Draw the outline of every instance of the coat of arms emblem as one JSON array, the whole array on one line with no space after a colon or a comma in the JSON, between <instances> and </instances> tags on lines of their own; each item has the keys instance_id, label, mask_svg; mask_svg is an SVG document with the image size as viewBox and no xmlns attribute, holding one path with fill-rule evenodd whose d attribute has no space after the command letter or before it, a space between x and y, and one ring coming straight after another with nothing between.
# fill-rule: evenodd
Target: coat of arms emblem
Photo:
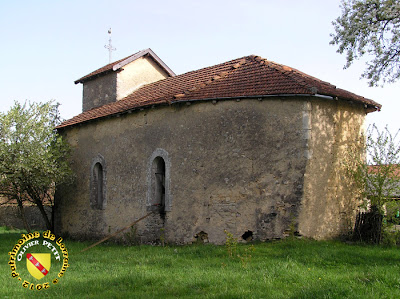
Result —
<instances>
[{"instance_id":1,"label":"coat of arms emblem","mask_svg":"<svg viewBox=\"0 0 400 299\"><path fill-rule=\"evenodd\" d=\"M51 265L51 257L50 253L28 253L26 256L27 265L27 269L32 276L38 280L46 276L50 269Z\"/></svg>"}]
</instances>

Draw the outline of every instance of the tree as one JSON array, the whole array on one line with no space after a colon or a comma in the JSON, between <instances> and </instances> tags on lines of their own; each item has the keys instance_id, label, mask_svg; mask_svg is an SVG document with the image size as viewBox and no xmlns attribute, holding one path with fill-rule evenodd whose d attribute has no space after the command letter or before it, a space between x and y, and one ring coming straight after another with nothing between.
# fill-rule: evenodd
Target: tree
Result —
<instances>
[{"instance_id":1,"label":"tree","mask_svg":"<svg viewBox=\"0 0 400 299\"><path fill-rule=\"evenodd\" d=\"M400 167L400 129L396 134L392 135L388 128L380 130L374 125L368 129L366 139L363 139L356 145L351 146L348 151L349 155L344 159L344 163L349 182L355 185L355 189L360 191L358 194L351 194L359 199L364 201L364 206L369 208L369 214L362 220L364 228L355 226L360 238L368 241L379 242L381 234L381 223L384 210L383 208L386 203L392 200L394 195L398 195L400 191L400 181L398 174ZM369 231L364 234L365 226Z\"/></svg>"},{"instance_id":2,"label":"tree","mask_svg":"<svg viewBox=\"0 0 400 299\"><path fill-rule=\"evenodd\" d=\"M362 198L367 199L369 205L374 206L383 213L383 207L386 202L391 200L400 190L399 179L396 174L400 164L400 130L393 136L387 127L380 131L375 124L368 129L365 148L366 150L366 155L365 159L354 159L356 166L353 171L352 175L356 183L361 187L361 191Z\"/></svg>"},{"instance_id":3,"label":"tree","mask_svg":"<svg viewBox=\"0 0 400 299\"><path fill-rule=\"evenodd\" d=\"M28 201L37 206L46 224L47 229L53 230L54 212L50 217L46 214L44 206L49 205L54 208L54 191L59 184L71 182L72 178L72 172L68 164L69 146L56 131L55 127L61 122L57 104L51 102L43 103L26 103L22 105L16 102L7 113L0 113L0 195L16 200L24 219L23 203Z\"/></svg>"},{"instance_id":4,"label":"tree","mask_svg":"<svg viewBox=\"0 0 400 299\"><path fill-rule=\"evenodd\" d=\"M330 44L339 46L337 52L341 54L346 53L346 60L345 69L351 66L354 60L360 58L365 55L370 56L371 60L366 62L366 69L360 77L368 79L370 86L377 86L380 81L383 83L392 83L400 78L400 0L343 0L341 5L342 13L333 23L335 33L331 35L332 39Z\"/></svg>"}]
</instances>

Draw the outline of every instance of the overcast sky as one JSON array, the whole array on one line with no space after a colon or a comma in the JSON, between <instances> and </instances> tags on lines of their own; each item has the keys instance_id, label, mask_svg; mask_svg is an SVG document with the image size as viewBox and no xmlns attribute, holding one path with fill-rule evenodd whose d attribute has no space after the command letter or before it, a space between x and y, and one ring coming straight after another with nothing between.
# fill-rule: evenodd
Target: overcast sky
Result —
<instances>
[{"instance_id":1,"label":"overcast sky","mask_svg":"<svg viewBox=\"0 0 400 299\"><path fill-rule=\"evenodd\" d=\"M112 27L113 46L117 49L113 54L113 60L121 59L143 49L150 48L177 74L209 66L252 54L292 67L342 88L383 104L382 112L368 114L367 123L377 123L381 128L387 124L392 131L399 129L400 93L400 82L376 88L369 88L366 80L359 80L364 67L364 62L359 62L344 71L345 57L337 53L335 47L329 44L333 30L332 21L340 15L340 0L220 0L174 0L132 1L112 0L24 1L16 0L12 1L0 0L0 71L1 111L7 111L14 101L47 101L53 99L61 103L61 116L67 119L81 112L82 84L74 85L75 80L108 63L108 52L104 47L108 42L108 29Z\"/></svg>"}]
</instances>

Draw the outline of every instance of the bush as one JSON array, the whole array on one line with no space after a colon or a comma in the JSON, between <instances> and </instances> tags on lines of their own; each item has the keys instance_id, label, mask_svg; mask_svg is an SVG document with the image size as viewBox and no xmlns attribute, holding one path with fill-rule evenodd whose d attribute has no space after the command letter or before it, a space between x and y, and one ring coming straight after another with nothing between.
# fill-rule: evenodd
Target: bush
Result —
<instances>
[{"instance_id":1,"label":"bush","mask_svg":"<svg viewBox=\"0 0 400 299\"><path fill-rule=\"evenodd\" d=\"M400 218L398 214L398 213L400 209L400 202L398 201L391 201L386 203L386 215L388 223L396 224L400 224Z\"/></svg>"},{"instance_id":2,"label":"bush","mask_svg":"<svg viewBox=\"0 0 400 299\"><path fill-rule=\"evenodd\" d=\"M389 246L399 246L400 244L400 231L396 229L394 225L389 225L383 229L382 236L382 244Z\"/></svg>"}]
</instances>

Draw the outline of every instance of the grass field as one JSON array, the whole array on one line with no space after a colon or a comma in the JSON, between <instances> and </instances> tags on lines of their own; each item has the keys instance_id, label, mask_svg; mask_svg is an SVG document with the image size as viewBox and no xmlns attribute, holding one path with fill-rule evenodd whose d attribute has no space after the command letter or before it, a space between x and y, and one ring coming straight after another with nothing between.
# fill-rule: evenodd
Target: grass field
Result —
<instances>
[{"instance_id":1,"label":"grass field","mask_svg":"<svg viewBox=\"0 0 400 299\"><path fill-rule=\"evenodd\" d=\"M235 257L230 258L226 246L201 245L156 247L148 246L135 246L129 247L112 244L100 245L83 253L79 252L91 243L65 241L70 257L70 266L58 284L46 290L34 291L23 288L18 280L12 277L8 261L8 253L20 237L20 234L0 229L0 298L27 298L38 297L61 298L172 298L176 297L193 298L355 298L400 298L400 250L395 247L388 248L376 246L350 245L337 242L321 242L295 239L248 245L238 245Z\"/></svg>"}]
</instances>

